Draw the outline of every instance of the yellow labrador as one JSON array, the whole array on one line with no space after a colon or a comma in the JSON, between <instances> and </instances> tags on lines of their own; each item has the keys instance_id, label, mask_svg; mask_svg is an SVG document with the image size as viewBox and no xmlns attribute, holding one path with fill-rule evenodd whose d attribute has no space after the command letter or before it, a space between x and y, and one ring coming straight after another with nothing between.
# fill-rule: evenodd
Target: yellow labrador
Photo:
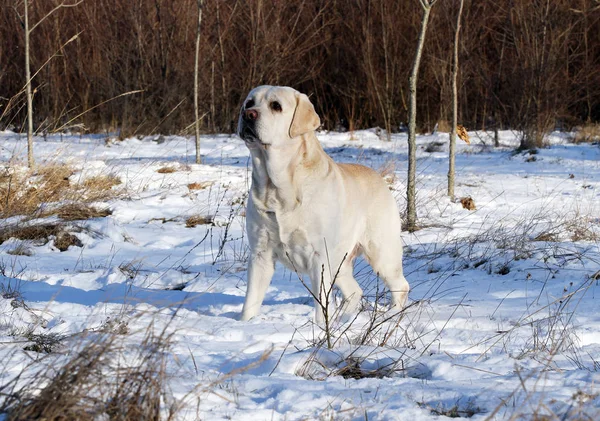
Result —
<instances>
[{"instance_id":1,"label":"yellow labrador","mask_svg":"<svg viewBox=\"0 0 600 421\"><path fill-rule=\"evenodd\" d=\"M313 296L315 300L317 323L324 322L323 308L327 302L333 284L343 293L347 312L355 310L362 296L362 290L353 276L353 260L363 252L373 268L384 280L391 291L394 307L400 309L405 305L410 285L403 276L402 261L401 225L397 205L387 186L378 173L364 166L353 164L336 164L324 151L314 132L320 126L320 119L307 96L289 87L260 86L250 92L242 107L238 123L238 133L250 150L252 162L252 183L246 212L248 237L251 250L248 273L248 285L241 320L247 320L257 315L274 272L275 262L279 261L292 270L309 276Z\"/></svg>"}]
</instances>

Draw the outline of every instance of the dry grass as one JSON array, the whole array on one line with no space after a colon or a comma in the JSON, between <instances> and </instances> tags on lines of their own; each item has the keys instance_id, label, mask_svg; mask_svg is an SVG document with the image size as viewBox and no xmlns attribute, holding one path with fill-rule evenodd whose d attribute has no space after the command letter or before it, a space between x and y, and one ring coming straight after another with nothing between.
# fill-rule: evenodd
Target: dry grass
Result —
<instances>
[{"instance_id":1,"label":"dry grass","mask_svg":"<svg viewBox=\"0 0 600 421\"><path fill-rule=\"evenodd\" d=\"M42 241L43 243L47 242L50 236L56 236L61 230L60 224L50 223L48 224L16 226L10 226L0 229L0 245L11 238L15 238L21 240L36 242Z\"/></svg>"},{"instance_id":2,"label":"dry grass","mask_svg":"<svg viewBox=\"0 0 600 421\"><path fill-rule=\"evenodd\" d=\"M70 246L83 247L83 244L79 238L72 234L64 231L60 231L57 235L54 241L54 246L62 252L67 251Z\"/></svg>"},{"instance_id":3,"label":"dry grass","mask_svg":"<svg viewBox=\"0 0 600 421\"><path fill-rule=\"evenodd\" d=\"M51 166L41 167L36 171L24 171L20 168L12 168L4 169L0 179L0 217L4 218L16 215L30 215L36 212L43 203L62 201L65 192L69 187L69 178L74 172L70 167L61 165L53 165Z\"/></svg>"},{"instance_id":4,"label":"dry grass","mask_svg":"<svg viewBox=\"0 0 600 421\"><path fill-rule=\"evenodd\" d=\"M16 225L5 227L0 230L0 245L12 237L24 241L26 241L41 245L45 244L49 241L51 237L54 237L54 246L61 251L66 251L71 246L83 247L83 245L80 239L72 234L67 232L64 224L56 223L47 223L49 224L27 225ZM22 244L11 251L15 254L27 255L27 249L26 245Z\"/></svg>"},{"instance_id":5,"label":"dry grass","mask_svg":"<svg viewBox=\"0 0 600 421\"><path fill-rule=\"evenodd\" d=\"M122 336L95 332L89 332L80 338L68 360L57 369L53 363L47 364L47 368L40 373L33 374L30 379L20 378L24 373L5 387L6 397L0 411L7 414L7 421L40 419L62 421L89 419L103 419L129 421L162 419L160 409L166 393L166 359L171 343L171 335L163 331L155 334L150 326L140 343L134 347L125 345L121 340ZM173 416L169 413L168 420ZM47 351L42 347L41 352Z\"/></svg>"},{"instance_id":6,"label":"dry grass","mask_svg":"<svg viewBox=\"0 0 600 421\"><path fill-rule=\"evenodd\" d=\"M587 143L600 142L600 123L590 123L580 128L576 132L573 137L573 142L577 144L580 143Z\"/></svg>"},{"instance_id":7,"label":"dry grass","mask_svg":"<svg viewBox=\"0 0 600 421\"><path fill-rule=\"evenodd\" d=\"M192 228L198 225L210 225L214 224L214 218L211 216L193 215L186 219L186 227L191 228Z\"/></svg>"},{"instance_id":8,"label":"dry grass","mask_svg":"<svg viewBox=\"0 0 600 421\"><path fill-rule=\"evenodd\" d=\"M196 182L188 184L187 186L189 190L202 190L207 188L213 185L215 181L205 181L203 182Z\"/></svg>"},{"instance_id":9,"label":"dry grass","mask_svg":"<svg viewBox=\"0 0 600 421\"><path fill-rule=\"evenodd\" d=\"M84 220L94 218L105 217L111 215L112 211L109 209L100 209L90 206L90 205L73 203L61 206L55 211L56 215L63 220L67 221Z\"/></svg>"},{"instance_id":10,"label":"dry grass","mask_svg":"<svg viewBox=\"0 0 600 421\"><path fill-rule=\"evenodd\" d=\"M159 168L157 171L157 173L166 174L177 172L177 168L176 168L172 166L166 166Z\"/></svg>"},{"instance_id":11,"label":"dry grass","mask_svg":"<svg viewBox=\"0 0 600 421\"><path fill-rule=\"evenodd\" d=\"M104 192L112 189L112 187L122 184L120 178L113 174L109 174L107 175L100 175L91 177L86 179L83 183L83 185L85 188L95 192Z\"/></svg>"},{"instance_id":12,"label":"dry grass","mask_svg":"<svg viewBox=\"0 0 600 421\"><path fill-rule=\"evenodd\" d=\"M104 175L88 178L82 183L71 182L70 177L76 172L71 166L64 164L53 164L38 167L34 170L30 170L20 167L8 167L0 170L0 219L16 216L34 217L45 216L56 213L47 210L49 204L64 202L79 203L89 203L97 201L106 200L119 195L120 191L112 188L121 182L115 175Z\"/></svg>"}]
</instances>

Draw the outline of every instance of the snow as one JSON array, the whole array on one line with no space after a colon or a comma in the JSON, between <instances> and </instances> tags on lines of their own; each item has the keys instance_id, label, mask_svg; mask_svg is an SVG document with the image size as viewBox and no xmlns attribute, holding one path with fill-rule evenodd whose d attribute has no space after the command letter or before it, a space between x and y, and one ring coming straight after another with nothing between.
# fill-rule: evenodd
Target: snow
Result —
<instances>
[{"instance_id":1,"label":"snow","mask_svg":"<svg viewBox=\"0 0 600 421\"><path fill-rule=\"evenodd\" d=\"M5 292L0 300L0 384L7 382L36 360L39 367L57 360L24 349L23 332L64 335L67 345L80 331L98 329L112 319L126 323L130 332L139 332L153 324L174 334L167 366L169 390L173 399L183 400L179 419L292 420L315 419L423 420L444 419L453 407L475 420L508 418L552 411L560 417L577 407L592 418L600 416L600 315L598 311L600 258L600 146L591 144L571 145L566 134L552 133L549 146L536 154L514 153L519 134L507 131L500 133L501 148L493 148L489 133L471 132L472 145L459 144L456 162L457 197L472 196L478 209L469 212L446 197L447 133L419 136L417 209L422 230L405 234L405 274L411 285L410 304L402 318L385 312L385 298L375 301L385 290L364 261L358 262L354 274L365 290L364 310L355 318L345 317L333 324L333 350L323 346L323 332L312 321L312 298L294 273L278 266L259 316L248 322L238 322L246 288L248 251L244 228L244 205L250 181L249 153L239 139L228 134L202 137L202 165L193 164L193 140L178 136L135 138L118 141L102 135L49 135L34 141L37 163L68 162L77 169L70 182L82 182L90 176L113 174L121 179L127 195L104 202L113 215L74 223L83 246L60 252L51 245L31 245L32 257L7 254L20 242L13 239L0 245L0 282L4 289L19 289L26 306L14 306L14 298ZM378 169L393 168L391 189L403 210L407 162L406 134L393 134L391 143L380 139L374 129L352 133L318 133L324 148L337 162L357 162ZM25 156L25 139L16 133L0 131L0 159L4 167ZM355 379L333 375L351 361L358 361L363 371L385 371L386 376ZM186 228L185 220L192 215L214 216L214 224ZM369 337L360 342L372 321L382 322ZM64 359L75 349L69 344L56 351ZM203 190L190 190L187 184L210 182ZM134 348L139 342L139 334L123 338ZM424 149L432 142L444 142L431 153ZM554 234L551 242L539 234ZM175 172L156 172L170 166Z\"/></svg>"}]
</instances>

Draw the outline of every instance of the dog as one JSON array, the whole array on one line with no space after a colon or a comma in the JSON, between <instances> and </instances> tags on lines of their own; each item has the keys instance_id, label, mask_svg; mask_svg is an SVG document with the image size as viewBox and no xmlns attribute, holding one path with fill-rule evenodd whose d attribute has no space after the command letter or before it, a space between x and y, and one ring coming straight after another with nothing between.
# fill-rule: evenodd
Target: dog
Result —
<instances>
[{"instance_id":1,"label":"dog","mask_svg":"<svg viewBox=\"0 0 600 421\"><path fill-rule=\"evenodd\" d=\"M323 149L314 132L320 125L320 119L308 97L290 87L260 86L251 91L242 105L238 122L238 134L250 151L252 166L252 179L246 213L246 225L250 250L247 291L241 317L245 322L258 314L278 261L301 276L305 274L310 278L310 290L315 302L317 324L325 321L331 301L332 285L340 289L344 299L345 312L357 311L363 291L353 276L353 260L363 253L376 273L383 279L391 292L393 308L400 310L405 306L410 286L403 275L402 258L401 224L397 204L383 178L372 169L356 164L336 164Z\"/></svg>"}]
</instances>

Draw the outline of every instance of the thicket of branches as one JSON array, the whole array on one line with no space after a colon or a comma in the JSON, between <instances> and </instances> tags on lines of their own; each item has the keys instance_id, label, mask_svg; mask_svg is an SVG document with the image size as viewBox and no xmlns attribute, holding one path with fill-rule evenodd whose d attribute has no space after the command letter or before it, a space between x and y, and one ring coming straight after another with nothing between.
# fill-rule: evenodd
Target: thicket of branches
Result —
<instances>
[{"instance_id":1,"label":"thicket of branches","mask_svg":"<svg viewBox=\"0 0 600 421\"><path fill-rule=\"evenodd\" d=\"M395 130L407 119L408 83L419 27L421 10L417 0L295 0L205 0L200 51L200 107L204 132L229 132L234 129L241 100L252 87L261 84L286 84L313 95L326 129L379 127ZM144 92L116 98L90 111L75 121L94 131L122 129L122 135L192 132L195 37L197 22L196 0L86 0L75 7L57 10L31 33L32 73L42 68L33 80L36 131L53 131L76 115L125 92L140 90ZM510 0L484 1L466 0L460 40L459 122L470 128L508 127L521 130L534 141L547 128L600 120L600 9L594 0ZM452 41L459 1L443 0L433 9L419 79L418 126L429 131L439 120L451 120ZM25 95L19 93L25 85L22 16L23 0L6 0L0 10L0 126L23 130L26 119ZM35 22L56 6L59 0L30 1L30 19ZM79 32L75 41L64 44Z\"/></svg>"}]
</instances>

